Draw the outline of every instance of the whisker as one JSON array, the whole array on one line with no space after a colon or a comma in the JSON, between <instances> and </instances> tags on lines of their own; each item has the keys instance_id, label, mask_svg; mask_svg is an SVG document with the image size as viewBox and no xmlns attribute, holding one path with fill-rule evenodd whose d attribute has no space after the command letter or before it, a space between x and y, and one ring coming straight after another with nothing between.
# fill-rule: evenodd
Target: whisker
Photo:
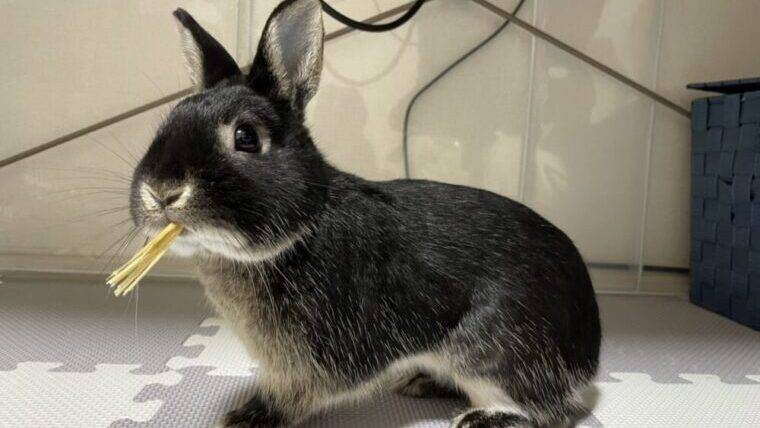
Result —
<instances>
[{"instance_id":1,"label":"whisker","mask_svg":"<svg viewBox=\"0 0 760 428\"><path fill-rule=\"evenodd\" d=\"M140 233L143 230L141 226L134 226L124 235L123 235L107 248L98 255L95 260L101 260L103 256L118 244L118 247L115 252L111 255L107 261L102 264L98 272L105 273L108 266L111 266L114 260L120 258L123 254L123 253Z\"/></svg>"},{"instance_id":2,"label":"whisker","mask_svg":"<svg viewBox=\"0 0 760 428\"><path fill-rule=\"evenodd\" d=\"M98 188L93 187L89 188L81 188L58 190L43 193L36 196L32 199L37 200L40 198L56 202L64 202L69 200L91 196L96 196L103 195L117 197L122 200L129 196L128 190L115 188ZM65 196L62 198L57 196Z\"/></svg>"},{"instance_id":3,"label":"whisker","mask_svg":"<svg viewBox=\"0 0 760 428\"><path fill-rule=\"evenodd\" d=\"M53 167L41 168L41 170L79 173L83 172L88 172L100 174L107 176L118 178L129 179L130 177L123 175L120 172L103 168L98 168L83 166L76 168L61 168Z\"/></svg>"},{"instance_id":4,"label":"whisker","mask_svg":"<svg viewBox=\"0 0 760 428\"><path fill-rule=\"evenodd\" d=\"M128 188L112 187L77 187L79 188L64 189L45 193L43 196L59 194L64 193L70 193L80 191L86 191L95 190L102 191L100 190L107 191L120 191L122 192L130 190Z\"/></svg>"},{"instance_id":5,"label":"whisker","mask_svg":"<svg viewBox=\"0 0 760 428\"><path fill-rule=\"evenodd\" d=\"M129 206L130 205L120 206L100 210L90 213L75 217L69 220L71 222L79 222L85 220L89 220L95 217L104 217L108 215L113 214L124 212L128 212Z\"/></svg>"},{"instance_id":6,"label":"whisker","mask_svg":"<svg viewBox=\"0 0 760 428\"><path fill-rule=\"evenodd\" d=\"M40 233L48 233L58 228L75 225L87 221L91 221L92 215L88 216L82 216L85 218L72 218L74 219L66 218L59 222L40 224L41 223L36 224L36 227L25 227L24 229L29 232ZM120 219L125 222L131 220L131 216L126 218Z\"/></svg>"},{"instance_id":7,"label":"whisker","mask_svg":"<svg viewBox=\"0 0 760 428\"><path fill-rule=\"evenodd\" d=\"M131 177L122 176L115 172L93 171L84 168L77 170L73 170L49 168L43 168L42 171L62 172L61 176L57 178L60 181L70 181L74 183L80 181L84 181L117 185L130 189L132 181Z\"/></svg>"},{"instance_id":8,"label":"whisker","mask_svg":"<svg viewBox=\"0 0 760 428\"><path fill-rule=\"evenodd\" d=\"M125 233L121 235L111 244L105 249L97 256L96 255L95 260L101 260L101 258L113 248L120 248L126 244L129 239L139 228L137 227L132 227ZM104 266L97 270L102 273ZM108 262L110 264L111 260L110 258Z\"/></svg>"},{"instance_id":9,"label":"whisker","mask_svg":"<svg viewBox=\"0 0 760 428\"><path fill-rule=\"evenodd\" d=\"M109 148L99 140L90 135L86 135L89 140L94 142L104 150L111 154L120 160L126 165L133 170L137 165L128 161L122 156L115 151Z\"/></svg>"},{"instance_id":10,"label":"whisker","mask_svg":"<svg viewBox=\"0 0 760 428\"><path fill-rule=\"evenodd\" d=\"M107 133L110 138L117 143L124 152L134 163L136 166L139 162L139 157L134 153L128 149L127 145L123 144L122 140L117 137L111 130L110 128L106 128Z\"/></svg>"},{"instance_id":11,"label":"whisker","mask_svg":"<svg viewBox=\"0 0 760 428\"><path fill-rule=\"evenodd\" d=\"M117 178L98 176L93 176L82 175L78 176L74 176L64 177L60 179L65 180L73 182L84 181L93 181L97 183L117 185L122 185L124 189L129 189L131 186L131 180Z\"/></svg>"},{"instance_id":12,"label":"whisker","mask_svg":"<svg viewBox=\"0 0 760 428\"><path fill-rule=\"evenodd\" d=\"M140 288L139 283L135 288L135 293L134 291L135 298L135 302L134 325L134 342L136 343L139 341L138 336L138 317L139 295L139 290Z\"/></svg>"}]
</instances>

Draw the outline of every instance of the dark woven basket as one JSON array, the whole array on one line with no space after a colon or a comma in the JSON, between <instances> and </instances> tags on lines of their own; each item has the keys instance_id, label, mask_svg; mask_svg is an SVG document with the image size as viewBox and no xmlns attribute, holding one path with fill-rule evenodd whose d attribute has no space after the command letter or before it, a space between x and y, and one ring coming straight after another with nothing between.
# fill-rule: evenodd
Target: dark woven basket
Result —
<instances>
[{"instance_id":1,"label":"dark woven basket","mask_svg":"<svg viewBox=\"0 0 760 428\"><path fill-rule=\"evenodd\" d=\"M690 298L692 302L760 331L760 79L743 79L731 81L693 84L688 88L725 93L723 95L699 99L692 102L692 161L691 280Z\"/></svg>"}]
</instances>

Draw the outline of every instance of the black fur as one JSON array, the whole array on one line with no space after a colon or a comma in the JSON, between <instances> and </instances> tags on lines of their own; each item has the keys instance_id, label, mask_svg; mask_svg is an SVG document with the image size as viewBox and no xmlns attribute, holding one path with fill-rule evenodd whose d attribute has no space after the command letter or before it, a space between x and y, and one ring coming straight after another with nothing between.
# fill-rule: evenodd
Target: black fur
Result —
<instances>
[{"instance_id":1,"label":"black fur","mask_svg":"<svg viewBox=\"0 0 760 428\"><path fill-rule=\"evenodd\" d=\"M185 225L183 237L197 247L196 256L207 293L219 311L242 328L242 337L263 366L261 393L228 420L238 424L247 419L250 426L288 425L332 405L331 399L378 384L406 361L414 361L414 367L404 367L409 378L422 370L470 397L476 381L491 384L516 404L534 425L564 423L583 409L575 394L592 380L598 364L600 326L594 294L583 259L565 234L528 208L510 199L482 190L421 180L368 181L335 169L321 157L302 120L308 88L280 91L281 79L267 57L266 29L250 76L244 78L230 70L206 90L183 100L170 114L134 174L131 210L137 224L154 231L170 220ZM236 153L220 133L223 126L233 127L249 123L269 138L272 147L265 154ZM162 194L192 182L192 197L183 208L147 209L139 187L145 182ZM235 232L226 238L234 254L214 249L199 232L208 227ZM505 403L472 402L484 411L465 415L490 415L496 426L512 426L514 415L487 410ZM268 21L287 19L289 7L319 4L314 0L285 1ZM246 260L295 236L291 246L267 260ZM218 43L200 43L208 50L203 58L220 58ZM196 25L186 13L180 22ZM439 362L444 369L423 366ZM261 423L260 414L272 420Z\"/></svg>"},{"instance_id":2,"label":"black fur","mask_svg":"<svg viewBox=\"0 0 760 428\"><path fill-rule=\"evenodd\" d=\"M453 399L466 398L460 391L451 386L442 384L431 376L423 373L419 373L398 387L394 390L399 394L417 398L436 398Z\"/></svg>"},{"instance_id":3,"label":"black fur","mask_svg":"<svg viewBox=\"0 0 760 428\"><path fill-rule=\"evenodd\" d=\"M235 61L224 49L219 42L206 32L195 20L192 16L183 9L179 8L173 14L180 24L191 33L194 41L198 48L200 55L199 59L202 70L201 74L203 81L199 83L208 88L231 76L241 74L239 69Z\"/></svg>"},{"instance_id":4,"label":"black fur","mask_svg":"<svg viewBox=\"0 0 760 428\"><path fill-rule=\"evenodd\" d=\"M527 426L528 420L518 415L514 414L501 412L491 413L481 410L476 410L465 415L461 420L459 424L462 428L509 428L514 427Z\"/></svg>"},{"instance_id":5,"label":"black fur","mask_svg":"<svg viewBox=\"0 0 760 428\"><path fill-rule=\"evenodd\" d=\"M228 413L223 422L226 427L246 427L251 426L262 427L277 427L282 423L283 419L276 408L271 407L272 401L262 397L261 393L257 392L241 407Z\"/></svg>"}]
</instances>

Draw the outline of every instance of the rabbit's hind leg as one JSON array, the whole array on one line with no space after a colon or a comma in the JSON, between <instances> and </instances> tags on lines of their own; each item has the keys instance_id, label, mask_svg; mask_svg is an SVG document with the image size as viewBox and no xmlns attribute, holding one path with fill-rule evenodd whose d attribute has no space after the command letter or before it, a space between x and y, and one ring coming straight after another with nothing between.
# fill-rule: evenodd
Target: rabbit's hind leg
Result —
<instances>
[{"instance_id":1,"label":"rabbit's hind leg","mask_svg":"<svg viewBox=\"0 0 760 428\"><path fill-rule=\"evenodd\" d=\"M573 426L576 421L589 413L584 404L581 394L571 391L561 396L549 397L551 388L543 388L543 400L531 400L515 395L510 395L509 390L516 394L519 389L510 386L502 387L503 383L498 381L498 377L491 379L483 377L466 377L459 375L454 378L456 385L469 399L471 407L455 418L451 424L451 428L468 428L491 427L497 428L514 427L560 427ZM586 385L580 385L579 389L586 388Z\"/></svg>"}]
</instances>

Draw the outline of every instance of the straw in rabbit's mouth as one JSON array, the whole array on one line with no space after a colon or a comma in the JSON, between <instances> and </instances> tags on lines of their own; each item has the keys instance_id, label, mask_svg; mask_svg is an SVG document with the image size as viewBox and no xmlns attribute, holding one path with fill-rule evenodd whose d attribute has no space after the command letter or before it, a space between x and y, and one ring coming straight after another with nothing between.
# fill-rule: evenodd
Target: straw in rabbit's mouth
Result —
<instances>
[{"instance_id":1,"label":"straw in rabbit's mouth","mask_svg":"<svg viewBox=\"0 0 760 428\"><path fill-rule=\"evenodd\" d=\"M179 236L183 229L181 225L171 222L140 250L125 264L110 275L106 282L111 288L115 287L114 292L115 296L125 295L130 292L166 252L174 240Z\"/></svg>"}]
</instances>

